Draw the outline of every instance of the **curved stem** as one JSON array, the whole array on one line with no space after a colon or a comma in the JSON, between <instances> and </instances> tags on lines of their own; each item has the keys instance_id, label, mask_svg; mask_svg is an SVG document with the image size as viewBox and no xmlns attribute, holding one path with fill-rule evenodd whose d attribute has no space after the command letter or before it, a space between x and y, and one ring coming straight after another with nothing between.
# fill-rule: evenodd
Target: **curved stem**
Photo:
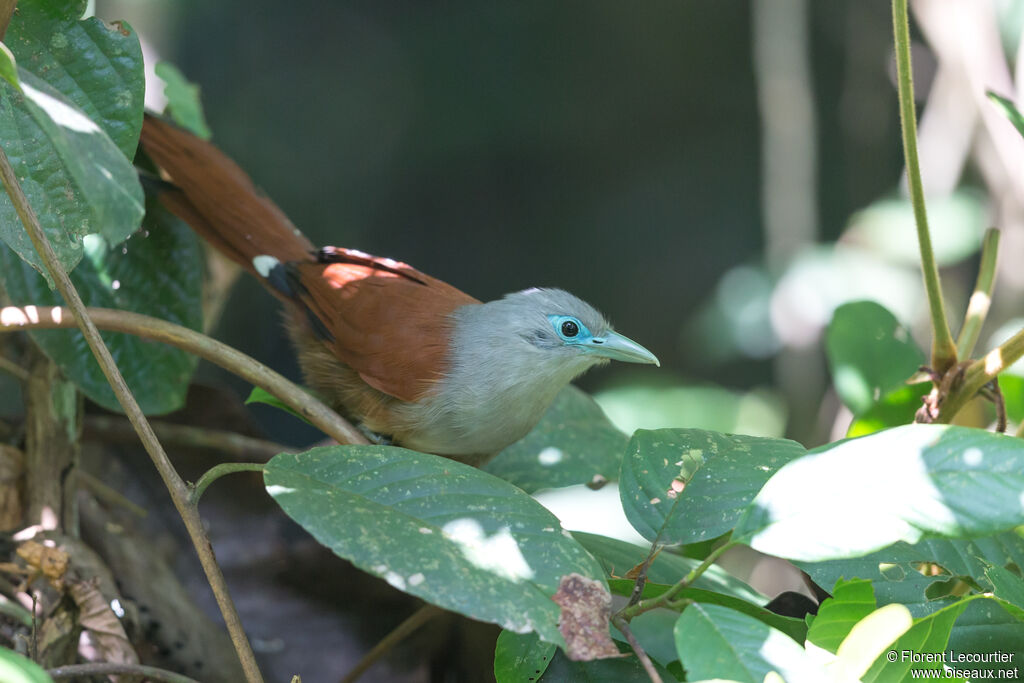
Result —
<instances>
[{"instance_id":1,"label":"curved stem","mask_svg":"<svg viewBox=\"0 0 1024 683\"><path fill-rule=\"evenodd\" d=\"M357 429L307 392L281 375L248 356L227 345L188 328L137 313L103 308L86 308L87 315L99 329L122 332L166 343L208 360L279 397L285 403L329 436L344 444L367 444L367 440ZM78 317L69 308L25 306L0 308L0 331L72 328L76 326Z\"/></svg>"},{"instance_id":2,"label":"curved stem","mask_svg":"<svg viewBox=\"0 0 1024 683\"><path fill-rule=\"evenodd\" d=\"M711 551L703 561L683 578L659 596L645 600L641 600L620 610L616 617L629 621L636 616L647 611L668 605L679 592L690 585L706 571L725 551L739 543L735 541L731 541L720 546Z\"/></svg>"},{"instance_id":3,"label":"curved stem","mask_svg":"<svg viewBox=\"0 0 1024 683\"><path fill-rule=\"evenodd\" d=\"M151 680L166 683L200 683L194 679L181 674L150 666L133 664L106 662L70 665L58 667L47 671L51 678L57 679L114 674L125 674L145 677Z\"/></svg>"},{"instance_id":4,"label":"curved stem","mask_svg":"<svg viewBox=\"0 0 1024 683\"><path fill-rule=\"evenodd\" d=\"M964 323L957 340L957 350L959 358L970 358L990 306L996 271L997 254L1000 234L996 228L990 228L986 232L983 242L978 274L974 290L969 301Z\"/></svg>"},{"instance_id":5,"label":"curved stem","mask_svg":"<svg viewBox=\"0 0 1024 683\"><path fill-rule=\"evenodd\" d=\"M933 334L931 368L940 374L944 373L957 362L957 353L945 314L938 271L931 243L917 149L916 117L912 77L907 0L893 0L893 22L901 125L909 191L915 217L924 280L930 308Z\"/></svg>"},{"instance_id":6,"label":"curved stem","mask_svg":"<svg viewBox=\"0 0 1024 683\"><path fill-rule=\"evenodd\" d=\"M263 678L233 602L230 597L223 574L217 562L197 509L188 503L189 490L174 468L148 423L94 324L90 319L85 306L54 251L17 179L4 150L0 146L0 178L36 250L45 264L61 295L75 313L75 317L84 337L127 416L131 420L165 485L194 545L249 683L263 683Z\"/></svg>"},{"instance_id":7,"label":"curved stem","mask_svg":"<svg viewBox=\"0 0 1024 683\"><path fill-rule=\"evenodd\" d=\"M356 680L379 659L398 643L431 619L444 611L432 604L426 604L415 612L381 640L344 676L340 683L352 683Z\"/></svg>"},{"instance_id":8,"label":"curved stem","mask_svg":"<svg viewBox=\"0 0 1024 683\"><path fill-rule=\"evenodd\" d=\"M206 471L192 488L190 499L191 505L197 505L205 489L218 478L233 473L247 471L257 471L262 472L264 468L263 463L221 463Z\"/></svg>"},{"instance_id":9,"label":"curved stem","mask_svg":"<svg viewBox=\"0 0 1024 683\"><path fill-rule=\"evenodd\" d=\"M213 450L228 455L233 461L258 460L268 460L278 454L286 452L298 452L294 448L270 441L247 436L231 431L211 429L160 421L151 421L151 425L161 442L177 447ZM86 417L83 426L83 438L89 440L135 444L138 438L127 419L118 416L95 415Z\"/></svg>"}]
</instances>

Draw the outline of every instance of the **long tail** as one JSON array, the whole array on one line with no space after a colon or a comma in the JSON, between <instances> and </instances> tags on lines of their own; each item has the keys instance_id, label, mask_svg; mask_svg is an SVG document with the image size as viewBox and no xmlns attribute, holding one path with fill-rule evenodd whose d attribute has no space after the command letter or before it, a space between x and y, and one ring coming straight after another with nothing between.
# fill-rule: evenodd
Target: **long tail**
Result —
<instances>
[{"instance_id":1,"label":"long tail","mask_svg":"<svg viewBox=\"0 0 1024 683\"><path fill-rule=\"evenodd\" d=\"M255 275L259 275L253 264L253 258L268 254L282 263L312 260L314 247L273 202L258 191L247 174L214 146L179 127L160 118L147 114L141 131L140 146L153 161L168 176L171 184L162 189L159 196L163 204L185 221L214 247Z\"/></svg>"}]
</instances>

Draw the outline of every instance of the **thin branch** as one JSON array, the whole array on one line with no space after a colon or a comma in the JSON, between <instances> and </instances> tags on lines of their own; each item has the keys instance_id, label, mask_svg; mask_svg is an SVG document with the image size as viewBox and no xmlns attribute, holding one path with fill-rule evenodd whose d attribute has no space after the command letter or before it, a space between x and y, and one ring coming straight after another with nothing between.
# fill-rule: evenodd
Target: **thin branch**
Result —
<instances>
[{"instance_id":1,"label":"thin branch","mask_svg":"<svg viewBox=\"0 0 1024 683\"><path fill-rule=\"evenodd\" d=\"M83 469L79 468L76 472L79 484L90 491L96 498L110 504L122 507L142 519L148 516L147 510L129 499L115 489L111 487L98 478Z\"/></svg>"},{"instance_id":2,"label":"thin branch","mask_svg":"<svg viewBox=\"0 0 1024 683\"><path fill-rule=\"evenodd\" d=\"M188 448L200 448L214 450L226 455L235 460L268 460L280 453L297 452L297 449L271 441L250 437L230 431L211 429L158 421L151 421L151 425L161 442L172 446ZM83 427L83 438L101 441L136 444L138 437L125 417L98 415L86 417Z\"/></svg>"},{"instance_id":3,"label":"thin branch","mask_svg":"<svg viewBox=\"0 0 1024 683\"><path fill-rule=\"evenodd\" d=\"M393 647L409 635L433 618L444 611L432 604L426 604L414 613L380 641L341 679L341 683L353 683Z\"/></svg>"},{"instance_id":4,"label":"thin branch","mask_svg":"<svg viewBox=\"0 0 1024 683\"><path fill-rule=\"evenodd\" d=\"M197 505L205 489L217 479L223 476L237 472L250 471L262 472L264 468L264 464L260 463L222 463L213 467L204 473L193 487L190 498L192 505Z\"/></svg>"},{"instance_id":5,"label":"thin branch","mask_svg":"<svg viewBox=\"0 0 1024 683\"><path fill-rule=\"evenodd\" d=\"M23 382L27 382L30 376L30 373L22 367L16 364L3 356L0 356L0 370L6 372Z\"/></svg>"},{"instance_id":6,"label":"thin branch","mask_svg":"<svg viewBox=\"0 0 1024 683\"><path fill-rule=\"evenodd\" d=\"M939 413L934 422L949 423L959 410L987 384L997 377L1000 373L1024 356L1024 330L1020 330L1000 346L987 353L984 357L970 364L963 373L962 381L952 388L941 403Z\"/></svg>"},{"instance_id":7,"label":"thin branch","mask_svg":"<svg viewBox=\"0 0 1024 683\"><path fill-rule=\"evenodd\" d=\"M661 547L656 543L652 543L651 548L648 555L641 564L635 580L634 587L629 600L627 606L635 605L641 599L647 579L647 573L650 566L655 557L659 554Z\"/></svg>"},{"instance_id":8,"label":"thin branch","mask_svg":"<svg viewBox=\"0 0 1024 683\"><path fill-rule=\"evenodd\" d=\"M933 333L931 367L942 375L957 362L957 352L946 317L939 276L930 237L917 148L917 132L911 62L907 0L893 0L893 21L900 115L909 191L915 217L923 275L929 303Z\"/></svg>"},{"instance_id":9,"label":"thin branch","mask_svg":"<svg viewBox=\"0 0 1024 683\"><path fill-rule=\"evenodd\" d=\"M107 662L96 662L92 663L71 665L54 668L47 671L51 678L56 679L115 674L125 674L145 677L151 680L166 683L200 683L187 676L163 669L145 665Z\"/></svg>"},{"instance_id":10,"label":"thin branch","mask_svg":"<svg viewBox=\"0 0 1024 683\"><path fill-rule=\"evenodd\" d=\"M131 420L165 485L185 525L202 565L249 683L263 683L263 678L235 607L230 597L222 571L215 558L212 547L196 508L188 504L188 489L174 468L148 423L93 322L89 318L86 308L73 284L61 265L30 204L18 182L5 151L0 147L0 177L27 233L63 298L75 313L74 317L100 367L127 416Z\"/></svg>"},{"instance_id":11,"label":"thin branch","mask_svg":"<svg viewBox=\"0 0 1024 683\"><path fill-rule=\"evenodd\" d=\"M17 0L0 0L0 41L2 41L5 35L11 19L16 8Z\"/></svg>"},{"instance_id":12,"label":"thin branch","mask_svg":"<svg viewBox=\"0 0 1024 683\"><path fill-rule=\"evenodd\" d=\"M645 651L630 629L626 621L621 616L617 616L612 619L612 623L622 632L631 646L649 677L652 683L663 683L650 658Z\"/></svg>"},{"instance_id":13,"label":"thin branch","mask_svg":"<svg viewBox=\"0 0 1024 683\"><path fill-rule=\"evenodd\" d=\"M970 298L963 326L957 340L957 350L959 358L970 358L990 307L996 272L997 255L1000 233L996 228L990 228L986 232L983 242L979 270L974 290Z\"/></svg>"},{"instance_id":14,"label":"thin branch","mask_svg":"<svg viewBox=\"0 0 1024 683\"><path fill-rule=\"evenodd\" d=\"M635 604L629 605L620 610L616 618L624 618L627 622L639 614L661 607L667 606L677 594L690 585L698 578L728 549L739 544L735 541L731 541L712 550L704 560L679 581L659 596L645 600L641 600Z\"/></svg>"},{"instance_id":15,"label":"thin branch","mask_svg":"<svg viewBox=\"0 0 1024 683\"><path fill-rule=\"evenodd\" d=\"M326 434L340 443L355 444L368 444L362 433L313 396L279 374L250 357L225 344L187 328L152 317L130 312L103 308L89 308L85 310L95 326L105 330L123 332L169 344L212 362L276 396ZM0 332L8 331L67 328L75 328L77 318L69 308L24 306L0 308Z\"/></svg>"}]
</instances>

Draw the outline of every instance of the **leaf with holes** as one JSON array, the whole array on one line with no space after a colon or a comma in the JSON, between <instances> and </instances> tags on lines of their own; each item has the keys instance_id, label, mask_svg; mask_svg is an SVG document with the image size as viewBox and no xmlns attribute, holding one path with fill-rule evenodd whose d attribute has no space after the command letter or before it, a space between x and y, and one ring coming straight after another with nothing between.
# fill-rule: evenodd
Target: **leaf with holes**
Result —
<instances>
[{"instance_id":1,"label":"leaf with holes","mask_svg":"<svg viewBox=\"0 0 1024 683\"><path fill-rule=\"evenodd\" d=\"M627 437L612 424L591 397L574 386L568 386L560 392L541 420L527 436L503 450L494 460L484 466L484 470L510 482L530 493L540 489L561 487L580 484L599 484L616 478Z\"/></svg>"},{"instance_id":2,"label":"leaf with holes","mask_svg":"<svg viewBox=\"0 0 1024 683\"><path fill-rule=\"evenodd\" d=\"M620 476L620 498L628 520L646 539L666 545L696 542L719 536L732 528L745 508L772 474L785 464L807 452L800 444L788 440L725 434L697 429L662 429L658 430L638 430L629 443Z\"/></svg>"},{"instance_id":3,"label":"leaf with holes","mask_svg":"<svg viewBox=\"0 0 1024 683\"><path fill-rule=\"evenodd\" d=\"M72 281L87 306L114 308L142 313L198 330L201 326L201 290L196 273L202 269L202 257L197 238L187 226L153 202L149 209L141 231L120 246L111 248L99 236L89 236L86 261L70 275ZM183 405L189 382L197 364L195 357L178 349L127 334L103 332L103 337L128 385L146 414L162 414L178 409ZM43 330L30 333L35 342L90 399L107 409L120 412L121 407L80 332L75 330ZM44 279L6 247L0 246L0 268L8 297L17 305L58 306L63 304L59 294L49 289Z\"/></svg>"},{"instance_id":4,"label":"leaf with holes","mask_svg":"<svg viewBox=\"0 0 1024 683\"><path fill-rule=\"evenodd\" d=\"M551 600L562 577L574 572L603 582L601 566L565 531L554 516L518 488L482 471L444 458L387 446L339 446L314 449L300 454L278 454L263 471L267 490L288 514L320 542L365 571L381 577L399 589L447 609L521 633L536 631L546 642L564 644L557 627L560 608Z\"/></svg>"},{"instance_id":5,"label":"leaf with holes","mask_svg":"<svg viewBox=\"0 0 1024 683\"><path fill-rule=\"evenodd\" d=\"M899 388L918 368L924 360L923 354L911 338L909 333L887 309L871 300L843 304L835 312L826 332L825 345L830 368L836 390L844 404L856 414L863 413L888 393Z\"/></svg>"},{"instance_id":6,"label":"leaf with holes","mask_svg":"<svg viewBox=\"0 0 1024 683\"><path fill-rule=\"evenodd\" d=\"M982 537L1010 529L1021 523L1021 502L1024 498L1024 440L983 430L943 425L909 425L830 444L786 465L772 477L743 514L734 531L734 539L747 542L757 550L789 559L815 561L860 556L899 542L914 543L928 535L952 538Z\"/></svg>"},{"instance_id":7,"label":"leaf with holes","mask_svg":"<svg viewBox=\"0 0 1024 683\"><path fill-rule=\"evenodd\" d=\"M554 644L543 642L535 633L519 634L504 630L499 635L495 646L494 665L496 683L535 683L546 670L557 648Z\"/></svg>"}]
</instances>

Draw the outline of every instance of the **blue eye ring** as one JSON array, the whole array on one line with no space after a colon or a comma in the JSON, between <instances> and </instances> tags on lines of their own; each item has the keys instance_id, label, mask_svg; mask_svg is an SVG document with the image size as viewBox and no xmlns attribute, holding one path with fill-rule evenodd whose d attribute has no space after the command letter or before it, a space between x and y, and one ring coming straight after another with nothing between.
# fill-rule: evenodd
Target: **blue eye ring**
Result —
<instances>
[{"instance_id":1,"label":"blue eye ring","mask_svg":"<svg viewBox=\"0 0 1024 683\"><path fill-rule=\"evenodd\" d=\"M572 316L550 315L548 317L558 337L566 344L576 344L583 343L591 339L592 335L588 328L577 318Z\"/></svg>"}]
</instances>

